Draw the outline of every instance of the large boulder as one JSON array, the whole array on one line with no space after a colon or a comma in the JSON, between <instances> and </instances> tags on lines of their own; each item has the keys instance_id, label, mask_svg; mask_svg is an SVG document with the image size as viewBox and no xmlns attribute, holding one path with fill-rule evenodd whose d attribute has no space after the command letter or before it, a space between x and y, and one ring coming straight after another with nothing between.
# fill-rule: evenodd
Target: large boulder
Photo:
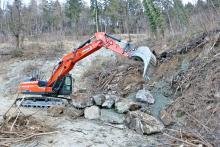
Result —
<instances>
[{"instance_id":1,"label":"large boulder","mask_svg":"<svg viewBox=\"0 0 220 147\"><path fill-rule=\"evenodd\" d=\"M133 111L137 110L141 108L141 105L128 99L120 99L119 101L115 103L115 110L119 113L125 113L129 111Z\"/></svg>"},{"instance_id":2,"label":"large boulder","mask_svg":"<svg viewBox=\"0 0 220 147\"><path fill-rule=\"evenodd\" d=\"M85 118L90 119L98 119L100 116L100 111L99 107L95 106L93 106L85 108L84 113Z\"/></svg>"},{"instance_id":3,"label":"large boulder","mask_svg":"<svg viewBox=\"0 0 220 147\"><path fill-rule=\"evenodd\" d=\"M101 106L103 106L101 105L105 102L106 98L105 95L101 94L99 94L94 96L93 95L93 99L96 105Z\"/></svg>"},{"instance_id":4,"label":"large boulder","mask_svg":"<svg viewBox=\"0 0 220 147\"><path fill-rule=\"evenodd\" d=\"M125 117L125 115L123 114L116 113L114 110L110 109L101 109L101 114L100 119L105 122L107 122L115 124L120 124L124 123Z\"/></svg>"},{"instance_id":5,"label":"large boulder","mask_svg":"<svg viewBox=\"0 0 220 147\"><path fill-rule=\"evenodd\" d=\"M106 99L104 103L103 102L102 107L107 108L109 109L113 107L116 101L117 102L120 98L118 96L114 95L106 95Z\"/></svg>"},{"instance_id":6,"label":"large boulder","mask_svg":"<svg viewBox=\"0 0 220 147\"><path fill-rule=\"evenodd\" d=\"M139 90L137 93L135 99L136 97L136 101L141 102L152 104L156 101L155 100L153 96L150 92L151 91L149 91L145 89L141 89L143 90Z\"/></svg>"},{"instance_id":7,"label":"large boulder","mask_svg":"<svg viewBox=\"0 0 220 147\"><path fill-rule=\"evenodd\" d=\"M163 123L162 123L154 117L146 113L139 111L132 111L128 113L127 113L126 117L125 122L128 127L129 128L136 131L137 133L142 134L147 134L147 135L160 132L164 129L164 127Z\"/></svg>"}]
</instances>

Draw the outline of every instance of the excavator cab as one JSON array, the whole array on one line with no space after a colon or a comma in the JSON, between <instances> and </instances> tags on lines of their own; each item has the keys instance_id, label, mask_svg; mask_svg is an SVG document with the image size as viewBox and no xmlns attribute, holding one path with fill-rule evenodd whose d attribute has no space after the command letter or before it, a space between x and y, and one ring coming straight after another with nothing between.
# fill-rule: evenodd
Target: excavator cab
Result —
<instances>
[{"instance_id":1,"label":"excavator cab","mask_svg":"<svg viewBox=\"0 0 220 147\"><path fill-rule=\"evenodd\" d=\"M52 87L52 89L56 95L71 95L72 91L73 80L71 75L70 74L66 76L60 80L57 81L57 83L56 81Z\"/></svg>"}]
</instances>

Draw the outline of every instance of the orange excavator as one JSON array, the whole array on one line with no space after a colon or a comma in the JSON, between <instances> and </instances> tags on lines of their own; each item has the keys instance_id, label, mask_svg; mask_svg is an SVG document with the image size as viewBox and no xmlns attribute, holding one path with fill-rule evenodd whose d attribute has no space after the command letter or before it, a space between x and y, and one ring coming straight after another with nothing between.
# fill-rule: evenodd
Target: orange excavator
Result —
<instances>
[{"instance_id":1,"label":"orange excavator","mask_svg":"<svg viewBox=\"0 0 220 147\"><path fill-rule=\"evenodd\" d=\"M96 51L104 47L104 48L109 49L120 54L129 58L137 58L144 62L144 77L146 73L147 67L150 63L156 64L156 59L152 52L147 47L133 48L131 44L123 40L117 38L104 32L97 32L97 33L71 52L65 55L59 62L54 69L52 75L48 81L42 81L35 78L31 78L31 80L20 83L19 89L19 93L27 96L17 98L16 103L18 105L29 107L49 107L53 105L60 105L64 104L63 99L69 99L65 96L70 96L72 92L72 81L73 83L72 77L69 73L77 62L90 55ZM120 46L124 45L124 47Z\"/></svg>"}]
</instances>

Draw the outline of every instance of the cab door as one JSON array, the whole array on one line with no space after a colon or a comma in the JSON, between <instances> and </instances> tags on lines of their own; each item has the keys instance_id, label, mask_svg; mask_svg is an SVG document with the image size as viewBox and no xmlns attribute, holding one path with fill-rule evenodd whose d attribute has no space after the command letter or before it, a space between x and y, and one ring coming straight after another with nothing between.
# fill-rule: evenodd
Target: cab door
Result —
<instances>
[{"instance_id":1,"label":"cab door","mask_svg":"<svg viewBox=\"0 0 220 147\"><path fill-rule=\"evenodd\" d=\"M68 95L72 94L72 79L71 75L67 75L69 76L66 76L61 90L59 94L60 95Z\"/></svg>"}]
</instances>

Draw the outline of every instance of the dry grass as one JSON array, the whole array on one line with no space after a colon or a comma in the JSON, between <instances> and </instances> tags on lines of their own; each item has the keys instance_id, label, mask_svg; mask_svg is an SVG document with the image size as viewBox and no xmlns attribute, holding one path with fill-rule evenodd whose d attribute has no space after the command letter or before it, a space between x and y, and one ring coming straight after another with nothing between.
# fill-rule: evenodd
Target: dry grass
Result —
<instances>
[{"instance_id":1,"label":"dry grass","mask_svg":"<svg viewBox=\"0 0 220 147\"><path fill-rule=\"evenodd\" d=\"M5 42L0 45L0 59L1 61L17 59L23 60L32 59L40 59L53 60L57 60L58 58L62 58L63 54L67 53L73 50L73 48L77 46L79 43L79 41L75 41L70 39L70 38L62 36L53 37L52 33L51 35L47 34L48 35L42 35L37 37L33 37L27 38L25 39L23 44L22 49L16 49L13 42L9 40L8 42Z\"/></svg>"}]
</instances>

